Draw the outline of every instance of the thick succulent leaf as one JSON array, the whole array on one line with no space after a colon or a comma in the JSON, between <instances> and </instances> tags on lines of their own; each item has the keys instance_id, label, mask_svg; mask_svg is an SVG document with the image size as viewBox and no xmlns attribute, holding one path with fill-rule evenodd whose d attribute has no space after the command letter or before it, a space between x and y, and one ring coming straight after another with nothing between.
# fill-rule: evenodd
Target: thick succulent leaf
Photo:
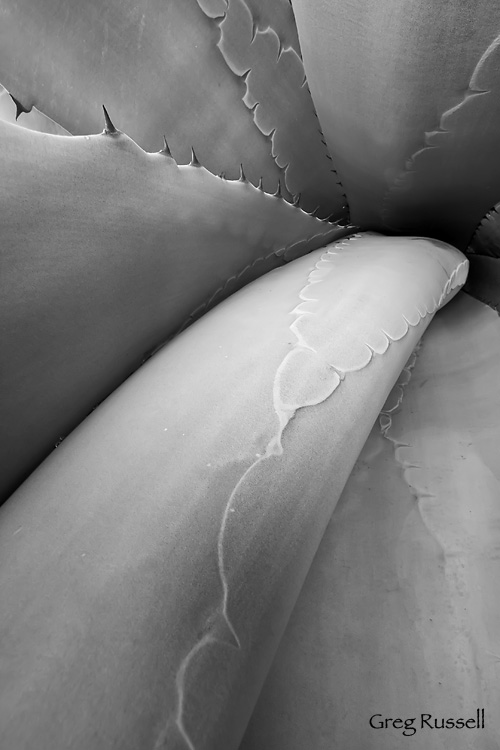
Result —
<instances>
[{"instance_id":1,"label":"thick succulent leaf","mask_svg":"<svg viewBox=\"0 0 500 750\"><path fill-rule=\"evenodd\" d=\"M432 3L427 0L400 1L345 0L292 0L307 78L326 140L348 199L353 222L367 228L381 228L383 201L387 189L404 166L409 156L422 146L423 133L436 127L441 113L461 101L477 62L500 29L500 8L496 0L477 0L472 11L471 4L460 0L444 0ZM469 140L462 142L462 150L473 149L465 156L468 165L477 153L477 143L491 144L499 131L497 110L490 109L486 120L479 123L473 113L465 124ZM442 175L433 172L429 179L436 179L444 195L438 195L440 211L453 211L456 200L467 194L472 200L476 185L444 183ZM498 197L498 191L476 219L475 225ZM458 163L464 158L463 150L455 154ZM450 180L457 174L452 168ZM419 226L418 233L428 233Z\"/></svg>"},{"instance_id":2,"label":"thick succulent leaf","mask_svg":"<svg viewBox=\"0 0 500 750\"><path fill-rule=\"evenodd\" d=\"M500 258L500 202L482 219L471 240L469 251L479 254Z\"/></svg>"},{"instance_id":3,"label":"thick succulent leaf","mask_svg":"<svg viewBox=\"0 0 500 750\"><path fill-rule=\"evenodd\" d=\"M334 507L361 448L396 378L437 309L455 295L466 277L467 261L457 250L417 239L358 236L330 245L266 275L223 302L147 362L91 414L0 509L0 625L3 649L0 665L0 721L2 746L110 750L164 749L234 750L237 746L293 606Z\"/></svg>"},{"instance_id":4,"label":"thick succulent leaf","mask_svg":"<svg viewBox=\"0 0 500 750\"><path fill-rule=\"evenodd\" d=\"M470 264L470 274L465 288L467 292L479 300L487 304L500 314L500 258L471 254L468 256Z\"/></svg>"},{"instance_id":5,"label":"thick succulent leaf","mask_svg":"<svg viewBox=\"0 0 500 750\"><path fill-rule=\"evenodd\" d=\"M321 132L309 90L306 83L303 64L297 52L291 48L284 48L282 41L274 29L268 28L262 31L258 28L248 4L243 0L229 0L228 11L220 23L221 36L218 45L227 64L236 75L243 79L246 86L244 100L252 115L259 130L271 139L272 153L279 167L284 170L284 185L290 193L303 196L300 205L310 211L317 209L319 216L326 217L332 215L339 218L346 213L345 198Z\"/></svg>"},{"instance_id":6,"label":"thick succulent leaf","mask_svg":"<svg viewBox=\"0 0 500 750\"><path fill-rule=\"evenodd\" d=\"M500 320L490 309L466 295L461 295L437 315L423 337L414 367L401 378L399 392L371 433L332 516L298 599L240 750L368 749L384 750L408 747L467 750L474 735L476 748L495 748L500 734L498 663L500 652L500 600L498 596L500 525ZM485 708L485 728L478 731L421 728L420 713L427 712L440 723L442 717L476 718L476 709ZM369 725L371 715L383 713L373 720L417 717L411 725L418 731L402 735L403 725L375 731Z\"/></svg>"},{"instance_id":7,"label":"thick succulent leaf","mask_svg":"<svg viewBox=\"0 0 500 750\"><path fill-rule=\"evenodd\" d=\"M69 137L43 135L0 121L2 240L2 355L3 497L46 455L48 451L137 366L147 354L201 312L258 275L347 232L347 228L320 221L279 198L265 193L245 181L226 181L197 166L179 166L165 153L148 154L122 133Z\"/></svg>"},{"instance_id":8,"label":"thick succulent leaf","mask_svg":"<svg viewBox=\"0 0 500 750\"><path fill-rule=\"evenodd\" d=\"M269 141L256 127L242 99L246 87L229 71L216 46L220 31L194 0L147 0L139 5L133 0L69 0L63 4L58 0L20 1L0 0L0 80L27 110L34 105L74 134L98 132L101 118L100 103L105 103L125 131L144 148L151 152L161 147L161 134L166 133L173 152L179 162L188 162L192 145L205 165L214 173L225 171L228 177L237 178L239 164L244 163L249 178L256 185L262 175L266 189L274 191L281 173L271 155Z\"/></svg>"},{"instance_id":9,"label":"thick succulent leaf","mask_svg":"<svg viewBox=\"0 0 500 750\"><path fill-rule=\"evenodd\" d=\"M411 232L417 226L421 232L445 239L464 248L468 245L475 228L486 212L497 200L500 189L500 37L499 35L480 58L461 101L442 115L438 129L426 133L425 147L415 153L387 196L385 218L389 227L398 231Z\"/></svg>"}]
</instances>

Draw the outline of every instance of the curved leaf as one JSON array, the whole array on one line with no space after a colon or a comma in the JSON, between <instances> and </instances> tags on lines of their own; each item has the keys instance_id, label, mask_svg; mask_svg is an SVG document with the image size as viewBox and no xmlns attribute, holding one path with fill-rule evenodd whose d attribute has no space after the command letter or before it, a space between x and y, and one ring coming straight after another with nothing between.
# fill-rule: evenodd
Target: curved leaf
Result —
<instances>
[{"instance_id":1,"label":"curved leaf","mask_svg":"<svg viewBox=\"0 0 500 750\"><path fill-rule=\"evenodd\" d=\"M404 396L384 435L385 419L372 430L336 507L306 579L239 750L378 749L449 747L466 750L473 734L479 738L478 747L494 748L500 735L500 716L497 709L500 608L497 593L500 570L498 551L500 515L500 398L500 321L492 311L464 294L437 315L425 333L411 378L404 388ZM440 725L441 717L475 717L478 707L485 707L485 727L476 731L448 729L428 731L420 725L420 712L430 712ZM380 731L370 727L370 716L374 723L387 717L408 719L410 728L403 737L404 722Z\"/></svg>"},{"instance_id":2,"label":"curved leaf","mask_svg":"<svg viewBox=\"0 0 500 750\"><path fill-rule=\"evenodd\" d=\"M455 249L420 240L361 235L317 251L263 277L223 302L150 360L96 410L28 480L0 510L0 618L3 652L0 662L0 722L4 747L70 748L77 750L188 748L216 750L236 748L321 537L356 458L398 374L437 309L455 295L464 280L468 262Z\"/></svg>"},{"instance_id":3,"label":"curved leaf","mask_svg":"<svg viewBox=\"0 0 500 750\"><path fill-rule=\"evenodd\" d=\"M264 193L245 180L228 182L197 166L180 166L166 153L148 154L122 133L70 138L40 134L0 121L2 240L2 330L4 363L1 374L3 443L2 497L12 490L60 439L142 362L145 356L199 314L254 277L347 232L347 228L320 221L279 198Z\"/></svg>"}]
</instances>

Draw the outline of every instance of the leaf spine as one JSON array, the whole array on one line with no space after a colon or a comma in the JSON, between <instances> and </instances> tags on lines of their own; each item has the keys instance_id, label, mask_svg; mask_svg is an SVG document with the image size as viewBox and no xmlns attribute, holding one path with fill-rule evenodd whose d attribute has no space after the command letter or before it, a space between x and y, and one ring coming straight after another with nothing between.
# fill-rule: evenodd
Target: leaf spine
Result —
<instances>
[{"instance_id":1,"label":"leaf spine","mask_svg":"<svg viewBox=\"0 0 500 750\"><path fill-rule=\"evenodd\" d=\"M158 152L173 159L172 154L166 139L166 137L164 134L163 138L164 142L164 145L162 149Z\"/></svg>"},{"instance_id":2,"label":"leaf spine","mask_svg":"<svg viewBox=\"0 0 500 750\"><path fill-rule=\"evenodd\" d=\"M106 107L102 105L104 116L105 122L105 126L103 134L110 135L117 135L119 132L115 127L112 122Z\"/></svg>"},{"instance_id":3,"label":"leaf spine","mask_svg":"<svg viewBox=\"0 0 500 750\"><path fill-rule=\"evenodd\" d=\"M191 147L191 153L192 151L190 166L197 167L201 167L201 165L196 155L193 147Z\"/></svg>"}]
</instances>

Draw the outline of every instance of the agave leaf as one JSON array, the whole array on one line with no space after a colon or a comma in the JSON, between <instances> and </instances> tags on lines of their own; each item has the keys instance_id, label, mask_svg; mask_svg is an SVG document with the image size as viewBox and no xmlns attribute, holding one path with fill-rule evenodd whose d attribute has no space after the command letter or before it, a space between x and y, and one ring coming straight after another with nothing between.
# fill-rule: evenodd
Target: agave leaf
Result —
<instances>
[{"instance_id":1,"label":"agave leaf","mask_svg":"<svg viewBox=\"0 0 500 750\"><path fill-rule=\"evenodd\" d=\"M500 202L484 217L475 232L471 240L469 251L482 255L486 255L498 258L500 258Z\"/></svg>"},{"instance_id":2,"label":"agave leaf","mask_svg":"<svg viewBox=\"0 0 500 750\"><path fill-rule=\"evenodd\" d=\"M147 154L124 134L66 137L39 134L7 123L0 123L2 171L0 202L2 209L2 312L4 364L1 383L3 395L3 497L40 461L60 438L68 433L92 408L138 366L145 356L186 322L258 274L284 263L286 254L302 254L349 230L313 218L283 200L262 192L247 182L219 179L202 167L180 166L165 153Z\"/></svg>"},{"instance_id":3,"label":"agave leaf","mask_svg":"<svg viewBox=\"0 0 500 750\"><path fill-rule=\"evenodd\" d=\"M257 128L242 100L244 85L229 71L216 46L219 30L201 10L196 0L147 0L139 5L133 0L67 0L62 10L60 0L41 0L34 5L30 0L0 0L2 22L0 30L0 80L27 110L34 105L74 134L85 134L98 132L101 121L100 103L105 102L121 127L147 151L157 149L159 133L167 133L170 145L179 162L188 163L192 144L203 155L205 166L216 174L224 170L228 177L237 178L239 163L244 163L250 180L256 184L262 175L266 189L274 190L281 174L271 155L269 142Z\"/></svg>"},{"instance_id":4,"label":"agave leaf","mask_svg":"<svg viewBox=\"0 0 500 750\"><path fill-rule=\"evenodd\" d=\"M484 748L496 746L500 732L498 705L498 635L500 631L498 533L500 523L499 490L500 402L497 391L500 377L500 320L489 308L462 294L435 318L423 336L415 367L400 382L404 395L397 409L372 430L337 505L304 584L239 750L303 750L307 748L402 748L411 743L420 748L440 746L437 736L454 738L451 746L465 750L470 741L459 731L421 732L419 711L429 711L435 717L476 717L476 707L485 707L485 727L476 733ZM402 727L378 732L369 726L370 715L384 711L384 717L414 717L415 737L401 736ZM436 737L429 747L427 735ZM458 712L452 707L468 705Z\"/></svg>"},{"instance_id":5,"label":"agave leaf","mask_svg":"<svg viewBox=\"0 0 500 750\"><path fill-rule=\"evenodd\" d=\"M297 52L291 48L283 48L281 39L272 28L258 29L251 11L245 0L230 0L227 13L220 24L221 34L218 45L227 64L235 74L243 78L246 86L245 102L251 111L256 125L272 142L272 153L279 167L284 170L284 185L291 194L301 194L301 206L310 211L317 208L319 216L326 217L332 215L339 218L346 213L345 198L322 135L310 93L306 84L303 64Z\"/></svg>"},{"instance_id":6,"label":"agave leaf","mask_svg":"<svg viewBox=\"0 0 500 750\"><path fill-rule=\"evenodd\" d=\"M0 509L0 618L3 652L0 662L0 721L5 747L71 748L75 750L194 748L201 750L232 750L236 747L334 506L358 454L398 374L438 308L456 294L465 277L467 262L459 252L421 240L359 236L317 251L263 277L223 302L152 358L95 410ZM126 155L129 148L113 139L111 146Z\"/></svg>"},{"instance_id":7,"label":"agave leaf","mask_svg":"<svg viewBox=\"0 0 500 750\"><path fill-rule=\"evenodd\" d=\"M307 78L322 128L350 206L353 222L366 228L383 227L382 212L385 193L411 154L422 146L422 133L435 128L439 114L460 101L479 58L500 28L500 14L497 0L476 0L472 13L471 4L460 0L445 0L433 3L426 0L372 2L368 0L316 0L292 0ZM461 146L465 150L485 137L490 146L498 131L498 115L491 109L488 116L481 124L473 116L466 126L471 138ZM461 213L453 199L473 193L476 188L465 183L456 188L433 172L429 179L436 177L442 193L439 211L445 210L447 197L451 199L450 207ZM476 219L476 224L498 196L498 191ZM474 148L465 159L469 162L476 153ZM459 161L465 156L462 150L455 158ZM429 233L419 226L418 234ZM421 212L414 214L417 224Z\"/></svg>"},{"instance_id":8,"label":"agave leaf","mask_svg":"<svg viewBox=\"0 0 500 750\"><path fill-rule=\"evenodd\" d=\"M498 36L480 57L461 102L442 114L438 129L426 133L425 147L415 153L387 196L385 216L388 226L399 231L410 232L417 226L421 232L445 239L463 248L467 247L476 226L500 193L500 64L500 36Z\"/></svg>"}]
</instances>

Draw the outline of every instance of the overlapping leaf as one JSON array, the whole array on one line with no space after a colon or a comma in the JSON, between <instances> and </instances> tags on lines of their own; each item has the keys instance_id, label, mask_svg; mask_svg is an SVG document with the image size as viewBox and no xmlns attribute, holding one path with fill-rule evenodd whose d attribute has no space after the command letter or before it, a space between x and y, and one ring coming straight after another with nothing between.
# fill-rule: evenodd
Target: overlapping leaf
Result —
<instances>
[{"instance_id":1,"label":"overlapping leaf","mask_svg":"<svg viewBox=\"0 0 500 750\"><path fill-rule=\"evenodd\" d=\"M62 4L57 0L40 0L34 4L29 0L0 0L0 80L27 111L35 106L76 135L97 132L101 122L101 103L105 103L127 133L146 150L153 151L161 147L161 134L166 132L173 152L179 162L188 162L192 145L206 166L214 173L223 172L236 179L240 162L244 164L249 178L256 184L263 176L265 189L275 191L281 172L271 155L269 141L257 128L242 101L245 87L228 69L216 45L219 35L218 27L201 10L196 0L145 0L141 5L131 0L68 0Z\"/></svg>"},{"instance_id":2,"label":"overlapping leaf","mask_svg":"<svg viewBox=\"0 0 500 750\"><path fill-rule=\"evenodd\" d=\"M215 176L192 160L192 165L178 166L167 152L148 154L124 134L113 132L96 136L62 137L37 133L0 121L2 173L0 201L2 220L2 318L3 360L1 387L3 395L3 496L15 486L53 446L155 349L188 321L253 278L344 233L347 229L315 219L281 199L265 193L243 179L231 182Z\"/></svg>"},{"instance_id":3,"label":"overlapping leaf","mask_svg":"<svg viewBox=\"0 0 500 750\"><path fill-rule=\"evenodd\" d=\"M397 231L418 231L445 239L463 248L467 247L476 226L500 193L500 71L500 35L489 46L479 60L461 101L442 115L438 129L426 133L425 147L415 153L387 196L385 219L388 225Z\"/></svg>"},{"instance_id":4,"label":"overlapping leaf","mask_svg":"<svg viewBox=\"0 0 500 750\"><path fill-rule=\"evenodd\" d=\"M478 0L472 5L461 0L444 0L432 3L427 0L371 2L367 0L315 0L292 0L307 78L325 136L347 196L353 221L365 228L381 228L383 201L387 189L404 166L409 156L422 146L422 134L436 127L440 114L461 100L478 60L500 29L500 8L495 0ZM436 216L448 212L447 226L453 211L458 216L478 188L475 178L469 183L469 170L478 154L497 158L491 149L499 132L497 104L492 109L467 113L460 128L466 137L459 136L458 122L449 160L436 163L427 176L426 193L418 187L408 193L408 212L418 226L418 234L425 234L421 220L430 204L436 205ZM472 222L471 231L498 196L498 191ZM399 220L399 205L394 205L393 218ZM488 164L485 182L492 173L493 164ZM459 177L457 170L461 164L466 168ZM479 193L484 196L484 185L479 185ZM398 229L408 231L404 222ZM442 175L449 168L448 177Z\"/></svg>"},{"instance_id":5,"label":"overlapping leaf","mask_svg":"<svg viewBox=\"0 0 500 750\"><path fill-rule=\"evenodd\" d=\"M339 217L345 213L346 200L325 143L305 78L303 64L296 50L290 46L284 46L284 41L272 27L261 30L253 13L256 3L248 4L243 0L229 0L227 12L220 24L221 34L218 45L230 69L246 83L244 100L259 130L271 139L273 156L284 171L285 186L291 194L302 194L301 206L309 210L318 209L318 214L324 217L332 214Z\"/></svg>"},{"instance_id":6,"label":"overlapping leaf","mask_svg":"<svg viewBox=\"0 0 500 750\"><path fill-rule=\"evenodd\" d=\"M406 742L399 729L379 732L358 717L397 703L399 716L415 718L415 706L432 706L433 716L454 716L450 706L463 704L485 707L485 727L476 733L485 749L496 745L500 730L500 716L497 711L498 675L496 664L500 614L496 593L499 575L500 400L497 389L500 370L500 321L490 310L463 294L435 319L425 334L411 380L405 367L396 409L373 428L330 521L289 622L240 750L373 749L405 748ZM409 718L409 724L417 727L414 748L446 747L448 737L452 748L468 748L467 736L451 729L419 734L418 719ZM429 746L427 736L436 737Z\"/></svg>"}]
</instances>

